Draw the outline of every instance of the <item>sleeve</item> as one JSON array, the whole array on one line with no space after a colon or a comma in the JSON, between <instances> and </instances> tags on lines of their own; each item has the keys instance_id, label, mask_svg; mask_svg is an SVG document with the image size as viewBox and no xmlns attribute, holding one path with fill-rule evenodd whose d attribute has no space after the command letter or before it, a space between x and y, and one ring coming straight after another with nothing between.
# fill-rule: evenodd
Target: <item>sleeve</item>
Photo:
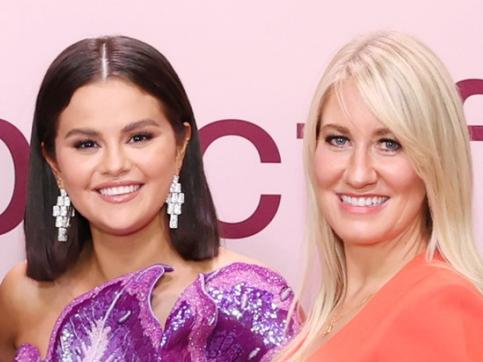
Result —
<instances>
[{"instance_id":1,"label":"sleeve","mask_svg":"<svg viewBox=\"0 0 483 362\"><path fill-rule=\"evenodd\" d=\"M387 337L383 350L390 353L390 360L399 362L408 361L414 362L418 361L459 362L483 362L483 297L477 291L466 286L452 285L430 292L407 309L407 313L402 313L393 326L392 337ZM386 360L389 356L381 356L381 360Z\"/></svg>"}]
</instances>

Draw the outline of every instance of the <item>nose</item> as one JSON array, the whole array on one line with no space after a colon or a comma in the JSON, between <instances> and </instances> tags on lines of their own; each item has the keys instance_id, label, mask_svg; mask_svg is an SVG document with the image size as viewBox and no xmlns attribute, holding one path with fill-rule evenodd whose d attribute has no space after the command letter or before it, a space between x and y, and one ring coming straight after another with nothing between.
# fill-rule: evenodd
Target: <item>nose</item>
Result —
<instances>
[{"instance_id":1,"label":"nose","mask_svg":"<svg viewBox=\"0 0 483 362\"><path fill-rule=\"evenodd\" d=\"M375 184L377 181L377 173L375 167L374 160L368 149L361 147L354 150L350 158L344 173L346 183L355 189L363 189L368 186Z\"/></svg>"},{"instance_id":2,"label":"nose","mask_svg":"<svg viewBox=\"0 0 483 362\"><path fill-rule=\"evenodd\" d=\"M130 167L131 163L128 156L121 146L110 145L104 147L104 152L102 162L102 172L107 175L114 177L119 177L128 172Z\"/></svg>"}]
</instances>

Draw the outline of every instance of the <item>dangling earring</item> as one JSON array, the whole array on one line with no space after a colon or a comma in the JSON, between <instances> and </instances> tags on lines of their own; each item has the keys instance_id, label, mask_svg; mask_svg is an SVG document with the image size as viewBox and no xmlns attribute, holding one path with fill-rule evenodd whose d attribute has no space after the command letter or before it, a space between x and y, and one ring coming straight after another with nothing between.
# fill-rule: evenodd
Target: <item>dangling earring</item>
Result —
<instances>
[{"instance_id":1,"label":"dangling earring","mask_svg":"<svg viewBox=\"0 0 483 362\"><path fill-rule=\"evenodd\" d=\"M175 175L170 186L169 194L166 201L167 205L167 212L170 216L169 227L172 229L178 229L178 216L181 215L181 206L184 202L184 193L181 192L181 185L179 182L179 176Z\"/></svg>"},{"instance_id":2,"label":"dangling earring","mask_svg":"<svg viewBox=\"0 0 483 362\"><path fill-rule=\"evenodd\" d=\"M57 197L57 203L53 207L53 216L55 219L55 225L58 229L58 242L67 242L67 231L70 225L70 221L71 217L75 216L75 209L71 205L70 199L66 192L63 188L59 187L60 192L60 196Z\"/></svg>"}]
</instances>

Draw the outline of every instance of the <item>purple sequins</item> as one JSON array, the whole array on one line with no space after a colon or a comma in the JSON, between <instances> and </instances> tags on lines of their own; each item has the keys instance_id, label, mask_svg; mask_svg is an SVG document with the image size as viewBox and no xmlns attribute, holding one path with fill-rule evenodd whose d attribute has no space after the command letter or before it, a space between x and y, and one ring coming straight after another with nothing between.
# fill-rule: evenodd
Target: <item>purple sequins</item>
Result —
<instances>
[{"instance_id":1,"label":"purple sequins","mask_svg":"<svg viewBox=\"0 0 483 362\"><path fill-rule=\"evenodd\" d=\"M166 321L166 328L164 332L152 311L150 302L153 289L160 278L172 268L161 265L156 265L108 282L73 300L64 310L56 323L50 339L46 359L42 360L36 347L24 344L17 351L15 361L34 362L137 361L147 362L156 361L259 361L270 352L286 343L300 329L299 321L295 318L287 321L288 310L293 299L293 294L281 276L263 267L241 263L234 263L206 275L202 274L181 294Z\"/></svg>"}]
</instances>

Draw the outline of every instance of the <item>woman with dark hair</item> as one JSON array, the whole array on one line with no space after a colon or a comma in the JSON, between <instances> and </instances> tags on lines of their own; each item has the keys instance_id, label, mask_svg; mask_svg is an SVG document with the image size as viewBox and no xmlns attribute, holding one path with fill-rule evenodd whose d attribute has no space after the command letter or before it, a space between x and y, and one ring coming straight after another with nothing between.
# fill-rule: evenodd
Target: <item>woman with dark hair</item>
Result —
<instances>
[{"instance_id":1,"label":"woman with dark hair","mask_svg":"<svg viewBox=\"0 0 483 362\"><path fill-rule=\"evenodd\" d=\"M7 275L0 288L0 359L23 361L234 361L267 359L297 331L299 325L296 319L286 320L293 294L281 276L241 256L220 248L216 214L203 169L198 135L192 108L178 76L163 55L146 43L127 37L105 37L83 40L70 46L59 55L47 71L37 98L32 132L28 199L24 223L27 261L18 265Z\"/></svg>"}]
</instances>

